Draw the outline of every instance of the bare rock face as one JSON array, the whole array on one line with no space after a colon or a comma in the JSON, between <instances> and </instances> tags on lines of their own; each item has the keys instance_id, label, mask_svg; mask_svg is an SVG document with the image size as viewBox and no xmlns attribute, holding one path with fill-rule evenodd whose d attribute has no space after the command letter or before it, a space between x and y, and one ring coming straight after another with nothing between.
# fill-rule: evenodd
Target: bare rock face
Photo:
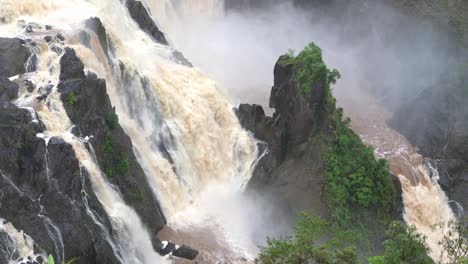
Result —
<instances>
[{"instance_id":1,"label":"bare rock face","mask_svg":"<svg viewBox=\"0 0 468 264\"><path fill-rule=\"evenodd\" d=\"M70 145L59 138L51 138L47 147L44 140L36 135L44 131L41 123L33 120L28 110L19 108L10 103L0 105L0 194L0 217L15 226L18 230L22 230L34 239L37 248L55 255L58 261L79 257L76 263L118 263L111 248L94 221L87 212L93 212L99 216L104 226L110 226L105 213L93 193L88 176L85 171L81 171L73 149ZM4 235L0 242L0 248L4 248L7 239ZM8 263L6 256L0 256L0 263Z\"/></svg>"},{"instance_id":2,"label":"bare rock face","mask_svg":"<svg viewBox=\"0 0 468 264\"><path fill-rule=\"evenodd\" d=\"M90 142L93 146L100 166L114 185L118 187L125 201L133 207L154 235L165 225L166 221L158 202L146 180L146 177L134 154L131 140L125 133L119 123L118 118L107 94L106 82L93 76L85 76L81 67L72 67L82 63L74 52L67 50L61 61L61 69L74 69L68 74L69 78L62 80L57 87L61 93L61 97L70 120L77 126L75 131L80 137L93 136ZM71 55L66 57L67 52ZM73 78L80 75L80 78Z\"/></svg>"},{"instance_id":3,"label":"bare rock face","mask_svg":"<svg viewBox=\"0 0 468 264\"><path fill-rule=\"evenodd\" d=\"M261 106L241 104L236 113L243 127L253 132L256 138L265 142L260 148L267 149L267 153L260 161L249 184L249 189L265 193L284 203L292 210L310 210L322 215L326 215L326 207L321 198L321 193L323 177L323 163L322 159L323 145L327 133L327 112L325 107L326 83L315 84L311 92L301 95L293 78L293 65L281 63L284 57L280 57L274 68L274 85L271 91L270 106L276 110L273 117L266 116Z\"/></svg>"},{"instance_id":4,"label":"bare rock face","mask_svg":"<svg viewBox=\"0 0 468 264\"><path fill-rule=\"evenodd\" d=\"M16 38L0 38L0 77L10 77L19 74L26 72L25 65L30 54L30 53L26 47L24 40Z\"/></svg>"},{"instance_id":5,"label":"bare rock face","mask_svg":"<svg viewBox=\"0 0 468 264\"><path fill-rule=\"evenodd\" d=\"M162 44L167 45L168 43L164 34L164 33L159 30L155 22L151 16L149 12L142 2L137 0L126 0L125 4L131 16L139 26L142 30L149 34L154 40Z\"/></svg>"}]
</instances>

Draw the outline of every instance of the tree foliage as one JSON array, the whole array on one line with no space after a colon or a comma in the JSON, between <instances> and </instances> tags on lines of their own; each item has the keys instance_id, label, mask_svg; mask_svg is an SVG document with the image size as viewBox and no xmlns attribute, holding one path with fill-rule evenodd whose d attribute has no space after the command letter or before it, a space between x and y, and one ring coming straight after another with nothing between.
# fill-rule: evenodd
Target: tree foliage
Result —
<instances>
[{"instance_id":1,"label":"tree foliage","mask_svg":"<svg viewBox=\"0 0 468 264\"><path fill-rule=\"evenodd\" d=\"M435 228L439 228L442 232L443 236L442 240L438 242L439 246L443 247L444 251L442 257L440 258L447 257L449 264L468 264L468 225L465 218L459 218L453 221L452 221L447 224L447 229L444 224L440 224Z\"/></svg>"},{"instance_id":2,"label":"tree foliage","mask_svg":"<svg viewBox=\"0 0 468 264\"><path fill-rule=\"evenodd\" d=\"M384 243L384 254L381 256L377 256L369 258L369 264L434 264L433 260L428 255L429 249L426 242L426 238L422 235L416 232L414 225L410 227L400 222L396 221L391 223L387 232L388 239Z\"/></svg>"},{"instance_id":3,"label":"tree foliage","mask_svg":"<svg viewBox=\"0 0 468 264\"><path fill-rule=\"evenodd\" d=\"M310 263L333 264L343 263L346 264L360 264L354 248L350 246L356 239L356 235L352 232L340 231L336 229L326 221L316 216L305 213L301 213L297 224L294 230L294 236L280 239L267 239L267 247L262 247L257 263L264 264L297 264Z\"/></svg>"},{"instance_id":4,"label":"tree foliage","mask_svg":"<svg viewBox=\"0 0 468 264\"><path fill-rule=\"evenodd\" d=\"M352 131L348 126L350 119L343 120L342 115L342 110L339 108L334 119L335 124L335 128L331 142L326 150L324 155L325 173L325 189L324 196L332 212L334 219L343 222L347 222L351 220L352 216L352 211L356 213L363 210L367 210L379 212L383 215L387 215L393 205L395 195L395 191L391 181L386 160L382 159L377 160L374 156L373 149L364 145L359 136Z\"/></svg>"}]
</instances>

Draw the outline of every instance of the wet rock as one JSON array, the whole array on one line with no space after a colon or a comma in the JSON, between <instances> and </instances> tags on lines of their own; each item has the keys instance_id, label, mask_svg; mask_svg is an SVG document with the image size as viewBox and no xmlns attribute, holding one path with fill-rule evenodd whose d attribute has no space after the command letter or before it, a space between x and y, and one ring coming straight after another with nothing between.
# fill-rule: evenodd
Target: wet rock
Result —
<instances>
[{"instance_id":1,"label":"wet rock","mask_svg":"<svg viewBox=\"0 0 468 264\"><path fill-rule=\"evenodd\" d=\"M109 43L107 35L106 30L103 25L99 18L95 17L88 19L85 23L86 27L93 31L97 36L103 50L106 54L108 56Z\"/></svg>"},{"instance_id":2,"label":"wet rock","mask_svg":"<svg viewBox=\"0 0 468 264\"><path fill-rule=\"evenodd\" d=\"M91 48L91 37L88 32L84 31L80 31L80 33L78 35L81 43L85 46L89 48Z\"/></svg>"},{"instance_id":3,"label":"wet rock","mask_svg":"<svg viewBox=\"0 0 468 264\"><path fill-rule=\"evenodd\" d=\"M172 53L172 55L176 62L180 63L181 64L189 67L193 67L192 63L179 51L175 50Z\"/></svg>"},{"instance_id":4,"label":"wet rock","mask_svg":"<svg viewBox=\"0 0 468 264\"><path fill-rule=\"evenodd\" d=\"M259 147L267 152L259 162L248 185L248 190L259 193L268 197L267 199L277 199L277 204L283 204L285 212L291 212L297 210L308 210L321 215L327 215L327 207L322 201L321 197L323 177L323 142L329 134L327 123L327 116L324 99L326 87L325 83L318 83L312 87L311 92L300 96L293 75L292 65L280 62L285 58L280 57L274 68L274 85L271 90L270 107L275 108L275 112L272 117L266 116L262 107L258 105L251 105L243 104L235 111L242 126L248 130L253 132L255 137L265 143Z\"/></svg>"},{"instance_id":5,"label":"wet rock","mask_svg":"<svg viewBox=\"0 0 468 264\"><path fill-rule=\"evenodd\" d=\"M47 30L51 30L52 28L53 27L49 25L45 25L45 29Z\"/></svg>"},{"instance_id":6,"label":"wet rock","mask_svg":"<svg viewBox=\"0 0 468 264\"><path fill-rule=\"evenodd\" d=\"M54 39L50 36L45 36L44 39L48 44L50 42Z\"/></svg>"},{"instance_id":7,"label":"wet rock","mask_svg":"<svg viewBox=\"0 0 468 264\"><path fill-rule=\"evenodd\" d=\"M47 146L43 138L37 136L44 132L41 122L33 122L29 109L22 109L8 102L0 102L0 213L1 217L15 226L18 230L22 230L34 239L38 251L42 250L60 256L61 247L55 247L59 243L55 229L58 229L63 240L65 259L78 258L74 263L80 264L95 263L119 264L109 243L102 234L101 230L89 215L89 210L99 218L107 232L111 233L109 219L93 192L89 176L86 171L82 171L72 146L59 137L51 138ZM11 98L16 93L17 85L1 77L1 93ZM0 250L5 247L6 238L0 235ZM12 50L6 50L6 54L18 51L17 46L11 45ZM16 70L6 69L12 74L16 74ZM5 53L0 53L1 58L5 57ZM24 262L34 262L31 258ZM55 259L61 263L63 259ZM13 62L10 67L16 67ZM51 232L56 238L51 238ZM4 45L0 49L6 49Z\"/></svg>"},{"instance_id":8,"label":"wet rock","mask_svg":"<svg viewBox=\"0 0 468 264\"><path fill-rule=\"evenodd\" d=\"M85 77L84 70L84 66L80 59L77 56L74 50L70 48L65 48L65 53L62 57L60 61L61 70L59 79L62 81L64 80L77 79L81 79Z\"/></svg>"},{"instance_id":9,"label":"wet rock","mask_svg":"<svg viewBox=\"0 0 468 264\"><path fill-rule=\"evenodd\" d=\"M111 182L118 187L126 203L132 206L152 233L156 234L167 223L158 202L146 180L146 176L134 154L131 140L125 133L120 124L114 109L111 104L108 94L105 80L95 78L91 75L85 77L81 67L76 67L75 74L61 74L61 82L57 85L64 105L70 120L78 127L81 137L92 136L91 142L96 154L100 166ZM65 61L72 61L72 65L82 65L75 56L70 56ZM75 54L67 49L66 53Z\"/></svg>"},{"instance_id":10,"label":"wet rock","mask_svg":"<svg viewBox=\"0 0 468 264\"><path fill-rule=\"evenodd\" d=\"M15 83L10 81L9 80L2 77L0 77L0 102L5 101L10 101L17 98L18 94L19 88L18 84Z\"/></svg>"},{"instance_id":11,"label":"wet rock","mask_svg":"<svg viewBox=\"0 0 468 264\"><path fill-rule=\"evenodd\" d=\"M172 252L173 256L190 260L193 260L197 257L198 253L199 252L185 245L183 245L179 247L174 251Z\"/></svg>"},{"instance_id":12,"label":"wet rock","mask_svg":"<svg viewBox=\"0 0 468 264\"><path fill-rule=\"evenodd\" d=\"M61 41L65 41L65 38L63 34L60 33L56 35L56 38Z\"/></svg>"},{"instance_id":13,"label":"wet rock","mask_svg":"<svg viewBox=\"0 0 468 264\"><path fill-rule=\"evenodd\" d=\"M9 77L26 72L25 65L27 61L30 54L29 50L25 47L25 43L23 40L16 38L0 38L0 77Z\"/></svg>"},{"instance_id":14,"label":"wet rock","mask_svg":"<svg viewBox=\"0 0 468 264\"><path fill-rule=\"evenodd\" d=\"M58 45L51 45L50 49L54 52L59 55L61 55L63 51L62 47Z\"/></svg>"},{"instance_id":15,"label":"wet rock","mask_svg":"<svg viewBox=\"0 0 468 264\"><path fill-rule=\"evenodd\" d=\"M173 252L176 248L176 244L173 243L169 241L164 241L163 243L163 247L157 252L163 256L165 256Z\"/></svg>"},{"instance_id":16,"label":"wet rock","mask_svg":"<svg viewBox=\"0 0 468 264\"><path fill-rule=\"evenodd\" d=\"M29 93L33 92L33 91L35 88L35 86L32 81L28 80L24 80L24 85Z\"/></svg>"},{"instance_id":17,"label":"wet rock","mask_svg":"<svg viewBox=\"0 0 468 264\"><path fill-rule=\"evenodd\" d=\"M156 25L156 23L151 16L147 9L141 1L133 0L126 0L126 6L133 20L138 24L141 29L147 33L156 41L162 44L167 45L168 43L165 36L163 32L160 31Z\"/></svg>"}]
</instances>

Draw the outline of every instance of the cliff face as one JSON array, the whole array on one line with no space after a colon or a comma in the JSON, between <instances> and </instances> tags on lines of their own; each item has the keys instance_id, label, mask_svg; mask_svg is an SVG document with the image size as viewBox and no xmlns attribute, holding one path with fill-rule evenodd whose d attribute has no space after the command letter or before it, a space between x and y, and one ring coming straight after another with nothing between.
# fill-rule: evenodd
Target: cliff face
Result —
<instances>
[{"instance_id":1,"label":"cliff face","mask_svg":"<svg viewBox=\"0 0 468 264\"><path fill-rule=\"evenodd\" d=\"M81 169L72 147L60 138L54 137L49 140L48 144L39 136L45 128L32 109L19 108L10 102L18 96L19 87L25 85L24 79L19 78L17 82L8 81L7 77L25 72L24 66L30 54L25 51L22 41L15 39L1 39L2 43L8 41L9 45L2 46L0 80L0 194L0 217L11 224L18 230L22 230L34 239L38 247L47 252L55 252L58 261L78 257L77 263L118 263L110 245L105 238L105 233L111 233L108 217L93 192L87 172ZM16 257L8 255L8 240L1 239L0 247L0 263L8 263L7 257ZM101 230L96 224L93 214L98 216L103 225ZM37 89L35 86L28 89Z\"/></svg>"},{"instance_id":2,"label":"cliff face","mask_svg":"<svg viewBox=\"0 0 468 264\"><path fill-rule=\"evenodd\" d=\"M270 106L276 110L273 117L266 116L261 106L242 104L236 111L242 125L248 130L252 131L257 139L266 142L262 146L267 152L258 165L249 184L249 188L269 193L285 201L288 207L294 210L309 210L325 216L327 210L321 199L324 171L322 158L328 133L327 121L326 89L325 79L320 83L315 84L309 93L302 95L298 89L297 83L293 77L293 65L283 62L288 58L284 56L277 61L274 70L274 85L271 91Z\"/></svg>"},{"instance_id":3,"label":"cliff face","mask_svg":"<svg viewBox=\"0 0 468 264\"><path fill-rule=\"evenodd\" d=\"M443 83L439 86L429 88L423 92L415 99L406 104L400 111L396 112L393 118L390 122L390 125L403 134L407 139L421 150L424 155L435 160L440 176L439 182L451 200L459 202L465 209L468 208L468 198L467 194L468 186L468 106L466 102L468 99L468 79L464 77L458 81L448 81Z\"/></svg>"}]
</instances>

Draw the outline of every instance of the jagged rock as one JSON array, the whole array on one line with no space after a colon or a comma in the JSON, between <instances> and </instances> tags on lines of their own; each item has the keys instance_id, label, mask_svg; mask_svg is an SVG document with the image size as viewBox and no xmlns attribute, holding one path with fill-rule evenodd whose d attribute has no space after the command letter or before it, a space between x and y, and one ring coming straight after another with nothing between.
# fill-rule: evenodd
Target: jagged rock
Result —
<instances>
[{"instance_id":1,"label":"jagged rock","mask_svg":"<svg viewBox=\"0 0 468 264\"><path fill-rule=\"evenodd\" d=\"M198 253L199 252L185 245L183 245L179 247L174 251L172 252L173 256L190 260L193 260L197 257Z\"/></svg>"},{"instance_id":2,"label":"jagged rock","mask_svg":"<svg viewBox=\"0 0 468 264\"><path fill-rule=\"evenodd\" d=\"M108 39L107 35L106 30L102 24L102 23L99 18L95 17L88 19L85 23L86 27L95 32L98 38L100 43L103 50L106 54L107 56L109 45Z\"/></svg>"},{"instance_id":3,"label":"jagged rock","mask_svg":"<svg viewBox=\"0 0 468 264\"><path fill-rule=\"evenodd\" d=\"M60 138L52 138L46 148L44 140L35 136L42 131L32 123L29 111L10 105L0 110L0 191L2 195L0 201L0 213L1 217L12 223L18 230L23 230L35 240L37 246L50 253L57 254L55 244L58 238L51 238L48 228L54 232L52 225L56 226L60 231L65 247L65 258L69 259L79 257L76 263L118 263L108 243L101 237L100 232L92 219L88 215L83 199L82 186L85 186L89 208L95 212L109 226L108 218L93 193L90 185L89 176L84 172L82 176L72 147Z\"/></svg>"},{"instance_id":4,"label":"jagged rock","mask_svg":"<svg viewBox=\"0 0 468 264\"><path fill-rule=\"evenodd\" d=\"M62 81L64 80L75 79L80 79L84 78L85 74L84 73L84 66L80 59L77 57L76 53L73 49L69 48L65 48L65 52L60 61L61 70L59 79Z\"/></svg>"},{"instance_id":5,"label":"jagged rock","mask_svg":"<svg viewBox=\"0 0 468 264\"><path fill-rule=\"evenodd\" d=\"M79 71L80 78L73 78L78 74L66 74L69 78L62 79L58 86L64 106L71 121L76 125L81 137L92 136L91 142L95 151L99 164L111 183L118 187L126 203L133 207L149 229L155 234L167 223L156 198L147 182L146 177L134 154L131 140L125 133L120 125L107 93L106 82L103 80L84 75L80 66ZM61 60L73 61L73 65L82 63L77 62L78 58L64 55ZM66 51L71 55L75 52ZM157 248L158 244L153 246Z\"/></svg>"},{"instance_id":6,"label":"jagged rock","mask_svg":"<svg viewBox=\"0 0 468 264\"><path fill-rule=\"evenodd\" d=\"M4 101L8 102L16 98L18 95L19 86L15 83L1 77L0 78L0 102Z\"/></svg>"},{"instance_id":7,"label":"jagged rock","mask_svg":"<svg viewBox=\"0 0 468 264\"><path fill-rule=\"evenodd\" d=\"M285 58L280 57L274 68L274 85L271 91L270 106L276 110L273 117L266 116L262 107L258 105L240 105L236 112L242 126L253 132L256 138L266 142L269 151L259 162L249 183L249 189L267 194L280 202L284 202L289 209L296 210L311 210L324 216L327 211L326 207L321 198L323 175L323 164L322 157L324 141L328 133L327 118L327 113L324 102L326 85L321 83L315 85L310 93L300 96L296 83L292 77L293 71L292 65L280 62Z\"/></svg>"},{"instance_id":8,"label":"jagged rock","mask_svg":"<svg viewBox=\"0 0 468 264\"><path fill-rule=\"evenodd\" d=\"M155 22L146 8L141 1L133 0L126 0L126 6L132 19L138 24L141 29L147 33L156 41L162 44L167 45L168 43L164 34L164 33L159 30Z\"/></svg>"},{"instance_id":9,"label":"jagged rock","mask_svg":"<svg viewBox=\"0 0 468 264\"><path fill-rule=\"evenodd\" d=\"M10 77L18 74L25 73L25 64L31 54L25 46L25 42L23 40L16 38L0 38L0 77Z\"/></svg>"},{"instance_id":10,"label":"jagged rock","mask_svg":"<svg viewBox=\"0 0 468 264\"><path fill-rule=\"evenodd\" d=\"M165 256L173 252L176 248L176 244L173 243L169 241L164 242L167 243L157 252L163 256Z\"/></svg>"},{"instance_id":11,"label":"jagged rock","mask_svg":"<svg viewBox=\"0 0 468 264\"><path fill-rule=\"evenodd\" d=\"M109 219L97 198L93 193L89 177L86 171L81 172L79 165L72 146L59 138L51 138L47 147L43 138L35 136L44 132L40 121L34 123L29 109L22 109L8 102L0 102L0 217L19 229L23 231L34 239L36 248L55 255L57 262L62 262L61 255L61 242L54 228L58 228L65 247L64 255L66 260L79 257L74 263L82 264L95 263L113 264L118 262L111 247L94 221L87 212L93 212L97 215L107 232L111 234ZM17 85L2 78L2 87L6 83L11 88L2 90L11 99L16 97ZM0 238L0 251L8 240L3 233ZM14 50L6 51L5 55L19 50L16 46L10 46ZM1 60L0 67L6 67ZM18 74L12 71L7 74ZM1 256L0 263L4 263Z\"/></svg>"}]
</instances>

